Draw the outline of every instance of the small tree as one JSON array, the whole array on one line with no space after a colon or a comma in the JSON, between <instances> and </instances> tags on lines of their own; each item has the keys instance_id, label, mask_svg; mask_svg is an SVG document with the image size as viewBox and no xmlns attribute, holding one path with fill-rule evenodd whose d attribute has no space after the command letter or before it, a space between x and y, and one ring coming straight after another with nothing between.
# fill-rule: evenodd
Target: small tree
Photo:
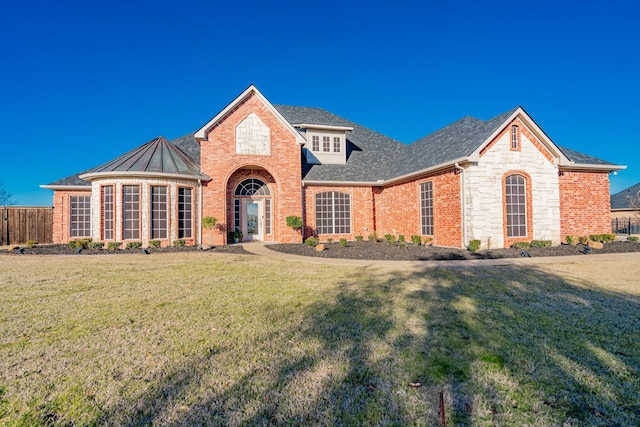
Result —
<instances>
[{"instance_id":1,"label":"small tree","mask_svg":"<svg viewBox=\"0 0 640 427\"><path fill-rule=\"evenodd\" d=\"M4 183L0 181L0 206L16 205L16 201L13 199L13 195L5 189Z\"/></svg>"},{"instance_id":2,"label":"small tree","mask_svg":"<svg viewBox=\"0 0 640 427\"><path fill-rule=\"evenodd\" d=\"M212 239L213 230L217 223L217 219L214 217L206 216L202 218L202 227L209 230L210 232L210 245L213 246Z\"/></svg>"},{"instance_id":3,"label":"small tree","mask_svg":"<svg viewBox=\"0 0 640 427\"><path fill-rule=\"evenodd\" d=\"M303 225L302 218L298 216L287 216L286 219L286 225L291 228L295 231L302 229Z\"/></svg>"}]
</instances>

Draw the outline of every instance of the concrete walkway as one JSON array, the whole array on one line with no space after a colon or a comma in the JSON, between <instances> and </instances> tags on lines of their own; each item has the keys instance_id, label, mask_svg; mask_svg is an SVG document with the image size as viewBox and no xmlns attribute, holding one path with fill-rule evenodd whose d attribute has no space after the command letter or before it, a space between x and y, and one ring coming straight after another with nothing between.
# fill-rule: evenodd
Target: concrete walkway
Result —
<instances>
[{"instance_id":1,"label":"concrete walkway","mask_svg":"<svg viewBox=\"0 0 640 427\"><path fill-rule=\"evenodd\" d=\"M266 257L288 261L302 263L349 266L372 267L407 268L461 267L478 266L495 266L530 265L556 263L576 263L617 260L637 259L640 263L640 252L607 254L596 254L552 257L510 258L474 260L413 261L360 260L316 257L309 257L278 252L268 248L269 244L255 243L241 244L247 252Z\"/></svg>"}]
</instances>

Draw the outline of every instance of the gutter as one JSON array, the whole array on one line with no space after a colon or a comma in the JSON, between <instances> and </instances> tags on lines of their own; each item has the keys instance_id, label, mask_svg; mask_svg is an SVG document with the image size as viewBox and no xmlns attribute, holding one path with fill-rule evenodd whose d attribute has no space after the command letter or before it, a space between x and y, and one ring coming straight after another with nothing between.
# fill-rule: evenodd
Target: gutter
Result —
<instances>
[{"instance_id":1,"label":"gutter","mask_svg":"<svg viewBox=\"0 0 640 427\"><path fill-rule=\"evenodd\" d=\"M199 178L197 182L198 186L199 193L198 208L198 217L197 221L198 233L197 245L202 245L202 228L201 224L202 218L202 209L203 201L202 199L203 195L203 191L202 182Z\"/></svg>"}]
</instances>

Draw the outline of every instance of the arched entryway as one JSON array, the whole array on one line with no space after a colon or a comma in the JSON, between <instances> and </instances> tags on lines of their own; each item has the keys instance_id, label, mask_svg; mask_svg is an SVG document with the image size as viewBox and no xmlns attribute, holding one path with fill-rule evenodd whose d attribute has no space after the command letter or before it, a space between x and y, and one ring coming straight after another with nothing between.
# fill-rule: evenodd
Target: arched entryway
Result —
<instances>
[{"instance_id":1,"label":"arched entryway","mask_svg":"<svg viewBox=\"0 0 640 427\"><path fill-rule=\"evenodd\" d=\"M233 194L233 216L234 230L242 231L242 241L262 241L273 234L272 225L272 213L273 211L272 194L267 183L259 178L252 177L244 179L236 185Z\"/></svg>"}]
</instances>

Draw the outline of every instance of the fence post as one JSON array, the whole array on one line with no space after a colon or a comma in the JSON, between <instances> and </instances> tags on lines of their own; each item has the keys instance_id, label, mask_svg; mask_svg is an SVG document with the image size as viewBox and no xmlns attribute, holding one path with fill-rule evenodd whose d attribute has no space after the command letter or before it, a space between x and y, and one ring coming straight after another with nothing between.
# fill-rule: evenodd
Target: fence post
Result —
<instances>
[{"instance_id":1,"label":"fence post","mask_svg":"<svg viewBox=\"0 0 640 427\"><path fill-rule=\"evenodd\" d=\"M631 217L629 217L628 220L628 234L630 237L631 233Z\"/></svg>"}]
</instances>

